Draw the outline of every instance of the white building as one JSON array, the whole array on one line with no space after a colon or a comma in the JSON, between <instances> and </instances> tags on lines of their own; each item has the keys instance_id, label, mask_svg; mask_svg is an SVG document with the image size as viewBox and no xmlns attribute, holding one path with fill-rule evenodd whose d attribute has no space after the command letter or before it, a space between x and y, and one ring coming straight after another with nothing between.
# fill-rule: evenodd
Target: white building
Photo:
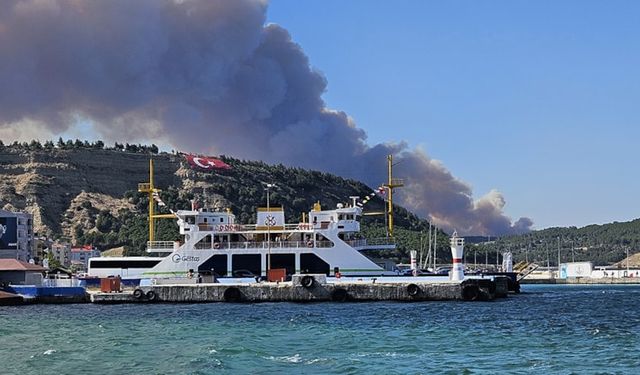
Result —
<instances>
[{"instance_id":1,"label":"white building","mask_svg":"<svg viewBox=\"0 0 640 375\"><path fill-rule=\"evenodd\" d=\"M0 258L9 258L16 259L27 262L34 257L34 247L33 224L32 215L28 213L0 210Z\"/></svg>"},{"instance_id":2,"label":"white building","mask_svg":"<svg viewBox=\"0 0 640 375\"><path fill-rule=\"evenodd\" d=\"M62 267L69 267L71 264L71 246L69 243L65 243L55 242L50 245L49 251L52 255L54 259L58 261Z\"/></svg>"},{"instance_id":3,"label":"white building","mask_svg":"<svg viewBox=\"0 0 640 375\"><path fill-rule=\"evenodd\" d=\"M101 252L90 245L86 245L81 247L75 247L71 249L71 263L77 271L87 271L89 258L101 256Z\"/></svg>"}]
</instances>

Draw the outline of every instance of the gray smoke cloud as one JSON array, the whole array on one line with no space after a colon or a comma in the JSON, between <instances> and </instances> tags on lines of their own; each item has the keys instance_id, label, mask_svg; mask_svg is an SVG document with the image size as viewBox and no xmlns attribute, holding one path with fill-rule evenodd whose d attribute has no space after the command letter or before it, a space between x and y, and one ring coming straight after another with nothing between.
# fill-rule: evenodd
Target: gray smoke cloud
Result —
<instances>
[{"instance_id":1,"label":"gray smoke cloud","mask_svg":"<svg viewBox=\"0 0 640 375\"><path fill-rule=\"evenodd\" d=\"M72 1L41 0L5 1L0 9L0 136L14 137L18 134L59 134L80 121L89 121L105 140L155 141L193 152L218 153L327 171L362 180L374 188L385 180L385 156L393 153L398 161L397 175L406 177L406 187L397 195L401 204L447 229L467 234L503 234L529 231L532 221L523 217L514 223L503 213L504 197L496 190L474 201L471 187L453 176L443 165L419 150L411 150L405 143L368 145L366 133L344 112L328 109L322 99L327 83L323 75L313 69L305 53L282 26L265 24L267 3L263 1L241 0L166 1L150 0Z\"/></svg>"}]
</instances>

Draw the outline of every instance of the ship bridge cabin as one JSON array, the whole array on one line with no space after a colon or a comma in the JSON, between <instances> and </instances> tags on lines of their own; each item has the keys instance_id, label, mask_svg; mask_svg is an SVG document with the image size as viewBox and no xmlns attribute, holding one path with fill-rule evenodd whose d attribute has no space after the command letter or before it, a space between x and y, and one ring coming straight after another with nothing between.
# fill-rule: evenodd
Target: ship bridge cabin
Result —
<instances>
[{"instance_id":1,"label":"ship bridge cabin","mask_svg":"<svg viewBox=\"0 0 640 375\"><path fill-rule=\"evenodd\" d=\"M184 246L196 249L264 249L277 247L282 248L333 248L336 242L343 242L361 251L369 247L366 240L361 238L359 220L362 215L362 208L355 205L346 207L340 203L334 210L323 210L318 202L308 214L308 220L292 224L286 224L283 207L257 208L256 224L237 224L233 213L229 210L222 211L196 210L180 210L176 212L180 233L184 238ZM183 244L179 242L156 241L148 243L147 253L167 253L177 250ZM378 249L381 245L391 248L392 244L375 243Z\"/></svg>"}]
</instances>

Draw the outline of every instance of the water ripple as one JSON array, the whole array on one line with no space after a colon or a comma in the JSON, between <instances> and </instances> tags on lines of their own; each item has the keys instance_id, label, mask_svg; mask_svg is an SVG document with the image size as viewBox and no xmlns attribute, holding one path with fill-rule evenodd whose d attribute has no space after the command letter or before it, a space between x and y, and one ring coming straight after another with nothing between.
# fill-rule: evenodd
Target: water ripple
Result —
<instances>
[{"instance_id":1,"label":"water ripple","mask_svg":"<svg viewBox=\"0 0 640 375\"><path fill-rule=\"evenodd\" d=\"M2 374L76 373L117 374L232 374L245 373L266 374L274 372L312 374L347 373L423 374L428 373L463 374L509 373L602 374L634 374L640 366L637 354L640 348L640 286L525 286L523 294L491 303L430 302L422 303L360 303L350 304L328 303L306 304L272 303L252 304L122 305L106 306L90 305L44 305L1 308L0 313L0 361L3 365Z\"/></svg>"}]
</instances>

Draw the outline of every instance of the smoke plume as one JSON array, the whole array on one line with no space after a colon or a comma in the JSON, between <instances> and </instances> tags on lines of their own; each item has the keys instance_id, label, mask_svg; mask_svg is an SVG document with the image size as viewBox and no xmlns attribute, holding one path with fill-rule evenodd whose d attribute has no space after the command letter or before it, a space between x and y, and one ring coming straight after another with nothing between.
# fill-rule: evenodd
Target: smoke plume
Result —
<instances>
[{"instance_id":1,"label":"smoke plume","mask_svg":"<svg viewBox=\"0 0 640 375\"><path fill-rule=\"evenodd\" d=\"M324 77L312 68L307 57L284 28L266 22L266 2L246 0L179 0L169 1L147 0L76 1L37 0L7 1L0 8L0 135L8 137L37 134L54 135L62 133L80 121L90 122L103 139L114 141L155 141L186 151L230 155L323 170L362 180L374 188L385 180L385 156L392 153L399 162L397 176L406 176L406 186L398 196L400 203L420 215L431 219L447 229L469 234L503 234L527 231L533 223L523 217L514 223L503 213L504 197L495 190L474 202L470 186L456 178L441 164L420 150L411 150L405 143L368 145L364 131L344 112L328 109L322 99L327 83Z\"/></svg>"}]
</instances>

